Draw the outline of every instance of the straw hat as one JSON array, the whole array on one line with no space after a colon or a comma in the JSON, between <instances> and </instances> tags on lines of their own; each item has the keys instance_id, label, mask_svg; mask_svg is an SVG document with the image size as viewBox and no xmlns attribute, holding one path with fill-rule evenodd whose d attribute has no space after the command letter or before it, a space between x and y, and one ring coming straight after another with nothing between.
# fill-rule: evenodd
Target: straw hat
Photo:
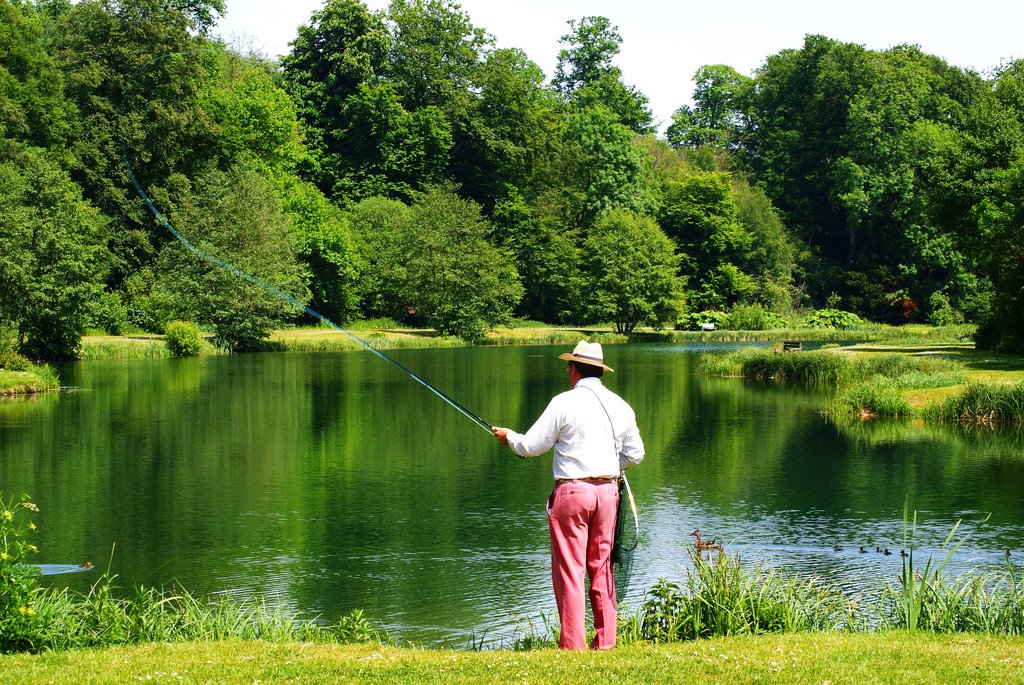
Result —
<instances>
[{"instance_id":1,"label":"straw hat","mask_svg":"<svg viewBox=\"0 0 1024 685\"><path fill-rule=\"evenodd\" d=\"M592 343L582 340L580 340L571 353L562 353L558 358L562 360L571 361L600 367L610 372L615 371L603 363L603 351L600 343Z\"/></svg>"}]
</instances>

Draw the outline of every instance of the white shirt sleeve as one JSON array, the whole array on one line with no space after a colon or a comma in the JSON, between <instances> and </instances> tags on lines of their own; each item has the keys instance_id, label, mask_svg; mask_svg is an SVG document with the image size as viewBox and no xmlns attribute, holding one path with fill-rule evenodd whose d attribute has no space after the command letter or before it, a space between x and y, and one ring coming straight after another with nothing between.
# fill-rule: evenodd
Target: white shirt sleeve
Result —
<instances>
[{"instance_id":1,"label":"white shirt sleeve","mask_svg":"<svg viewBox=\"0 0 1024 685\"><path fill-rule=\"evenodd\" d=\"M562 412L557 405L559 397L557 396L550 401L548 406L526 434L521 434L510 430L506 435L509 445L515 453L523 457L534 457L544 454L552 448L558 438L560 421Z\"/></svg>"}]
</instances>

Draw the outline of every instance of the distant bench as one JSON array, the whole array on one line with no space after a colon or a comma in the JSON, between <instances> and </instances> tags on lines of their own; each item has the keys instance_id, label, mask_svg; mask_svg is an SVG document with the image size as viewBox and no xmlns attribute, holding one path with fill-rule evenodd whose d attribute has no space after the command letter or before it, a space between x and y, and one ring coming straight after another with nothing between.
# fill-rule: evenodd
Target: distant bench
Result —
<instances>
[{"instance_id":1,"label":"distant bench","mask_svg":"<svg viewBox=\"0 0 1024 685\"><path fill-rule=\"evenodd\" d=\"M787 352L802 351L802 342L798 340L787 340L782 342L782 351Z\"/></svg>"}]
</instances>

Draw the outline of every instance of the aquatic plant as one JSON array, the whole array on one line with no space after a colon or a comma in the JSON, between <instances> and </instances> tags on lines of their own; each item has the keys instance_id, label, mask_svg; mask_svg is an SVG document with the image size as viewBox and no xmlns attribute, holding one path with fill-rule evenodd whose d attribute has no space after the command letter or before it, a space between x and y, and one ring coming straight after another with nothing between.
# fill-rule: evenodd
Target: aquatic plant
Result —
<instances>
[{"instance_id":1,"label":"aquatic plant","mask_svg":"<svg viewBox=\"0 0 1024 685\"><path fill-rule=\"evenodd\" d=\"M973 425L987 425L1024 422L1024 383L971 383L959 394L927 410L926 416L938 420Z\"/></svg>"},{"instance_id":2,"label":"aquatic plant","mask_svg":"<svg viewBox=\"0 0 1024 685\"><path fill-rule=\"evenodd\" d=\"M33 634L37 631L42 619L38 609L36 579L39 575L39 568L26 562L29 557L38 552L38 548L28 540L38 529L32 518L38 509L29 496L24 494L19 498L5 499L0 492L0 651L22 650L31 646Z\"/></svg>"},{"instance_id":3,"label":"aquatic plant","mask_svg":"<svg viewBox=\"0 0 1024 685\"><path fill-rule=\"evenodd\" d=\"M850 600L839 590L816 579L804 579L779 571L760 568L749 571L743 568L738 557L720 551L710 559L697 550L687 549L693 565L683 586L661 578L649 591L640 610L640 633L643 639L658 643L731 635L818 630L834 630L849 624L855 612Z\"/></svg>"}]
</instances>

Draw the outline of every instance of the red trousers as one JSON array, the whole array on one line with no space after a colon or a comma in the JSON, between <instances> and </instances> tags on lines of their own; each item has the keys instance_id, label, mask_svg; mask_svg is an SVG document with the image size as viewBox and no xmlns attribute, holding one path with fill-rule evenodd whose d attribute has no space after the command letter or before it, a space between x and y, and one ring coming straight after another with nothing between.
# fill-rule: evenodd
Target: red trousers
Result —
<instances>
[{"instance_id":1,"label":"red trousers","mask_svg":"<svg viewBox=\"0 0 1024 685\"><path fill-rule=\"evenodd\" d=\"M553 585L561 626L559 646L564 649L586 649L584 579L584 571L590 579L590 600L596 635L590 646L596 649L609 649L615 647L617 606L611 556L619 494L616 482L603 482L570 481L557 484L549 503L548 513L551 544Z\"/></svg>"}]
</instances>

